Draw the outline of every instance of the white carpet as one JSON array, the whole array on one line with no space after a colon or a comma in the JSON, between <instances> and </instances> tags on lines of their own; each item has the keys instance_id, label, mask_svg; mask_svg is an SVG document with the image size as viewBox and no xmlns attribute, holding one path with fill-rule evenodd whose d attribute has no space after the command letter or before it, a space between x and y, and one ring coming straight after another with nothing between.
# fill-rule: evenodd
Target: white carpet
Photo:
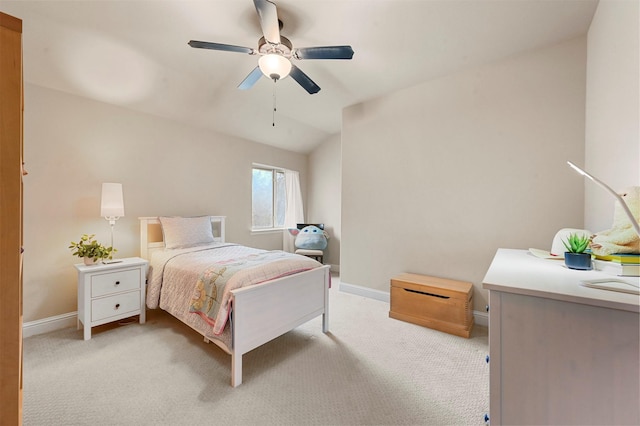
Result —
<instances>
[{"instance_id":1,"label":"white carpet","mask_svg":"<svg viewBox=\"0 0 640 426\"><path fill-rule=\"evenodd\" d=\"M389 304L337 291L339 281L335 278L331 295L331 333L323 335L318 318L245 355L243 361L243 384L237 388L230 387L230 357L212 344L205 344L200 336L162 311L149 311L147 324L94 327L92 340L82 341L82 331L67 329L24 339L24 425L240 425L244 424L277 425L484 425L483 417L488 410L487 328L476 326L470 340L388 318Z\"/></svg>"}]
</instances>

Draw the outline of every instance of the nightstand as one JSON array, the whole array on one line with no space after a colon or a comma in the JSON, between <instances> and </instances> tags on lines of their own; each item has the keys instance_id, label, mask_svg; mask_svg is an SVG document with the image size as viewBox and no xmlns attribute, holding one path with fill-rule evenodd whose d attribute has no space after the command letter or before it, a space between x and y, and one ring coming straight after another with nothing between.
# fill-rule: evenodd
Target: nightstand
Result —
<instances>
[{"instance_id":1,"label":"nightstand","mask_svg":"<svg viewBox=\"0 0 640 426\"><path fill-rule=\"evenodd\" d=\"M91 328L100 325L139 314L139 324L145 323L146 276L148 261L141 258L134 257L132 258L118 259L113 263L101 264L89 266L78 264L74 265L78 272L78 309L77 326L79 330L81 323L84 328L84 340L91 339Z\"/></svg>"}]
</instances>

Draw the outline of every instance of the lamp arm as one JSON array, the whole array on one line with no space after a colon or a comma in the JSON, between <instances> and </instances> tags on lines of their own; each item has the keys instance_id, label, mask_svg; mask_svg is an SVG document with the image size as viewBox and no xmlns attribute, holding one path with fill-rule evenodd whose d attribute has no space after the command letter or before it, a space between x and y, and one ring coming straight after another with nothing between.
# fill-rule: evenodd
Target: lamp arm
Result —
<instances>
[{"instance_id":1,"label":"lamp arm","mask_svg":"<svg viewBox=\"0 0 640 426\"><path fill-rule=\"evenodd\" d=\"M640 226L634 217L628 206L622 197L615 191L603 182L581 169L570 161L567 161L570 167L571 167L580 174L588 178L600 186L614 196L618 200L629 219L637 234L640 236Z\"/></svg>"}]
</instances>

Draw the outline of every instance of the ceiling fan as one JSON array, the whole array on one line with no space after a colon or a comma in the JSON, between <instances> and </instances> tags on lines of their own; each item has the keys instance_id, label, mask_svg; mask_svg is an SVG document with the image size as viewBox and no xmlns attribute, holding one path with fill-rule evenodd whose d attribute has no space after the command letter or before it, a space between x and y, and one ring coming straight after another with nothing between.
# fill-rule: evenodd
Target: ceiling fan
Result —
<instances>
[{"instance_id":1,"label":"ceiling fan","mask_svg":"<svg viewBox=\"0 0 640 426\"><path fill-rule=\"evenodd\" d=\"M318 59L352 59L354 52L350 45L298 48L294 48L290 40L280 35L282 23L278 18L276 5L270 0L253 0L259 18L263 36L258 40L258 49L232 45L192 40L188 43L191 47L242 53L246 53L250 55L260 55L258 65L240 84L238 88L244 90L250 89L260 78L263 74L272 80L277 81L289 75L311 95L320 91L320 87L303 72L291 62L292 58L297 60Z\"/></svg>"}]
</instances>

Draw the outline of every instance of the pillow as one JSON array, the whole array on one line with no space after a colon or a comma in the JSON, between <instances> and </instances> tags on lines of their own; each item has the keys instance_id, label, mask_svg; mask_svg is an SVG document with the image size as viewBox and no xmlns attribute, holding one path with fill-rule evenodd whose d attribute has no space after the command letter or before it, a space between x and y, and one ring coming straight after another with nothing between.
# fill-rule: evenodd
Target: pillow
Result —
<instances>
[{"instance_id":1,"label":"pillow","mask_svg":"<svg viewBox=\"0 0 640 426\"><path fill-rule=\"evenodd\" d=\"M161 223L164 238L165 248L169 249L184 248L213 243L214 239L211 223L210 216L202 216L200 217L158 217Z\"/></svg>"}]
</instances>

